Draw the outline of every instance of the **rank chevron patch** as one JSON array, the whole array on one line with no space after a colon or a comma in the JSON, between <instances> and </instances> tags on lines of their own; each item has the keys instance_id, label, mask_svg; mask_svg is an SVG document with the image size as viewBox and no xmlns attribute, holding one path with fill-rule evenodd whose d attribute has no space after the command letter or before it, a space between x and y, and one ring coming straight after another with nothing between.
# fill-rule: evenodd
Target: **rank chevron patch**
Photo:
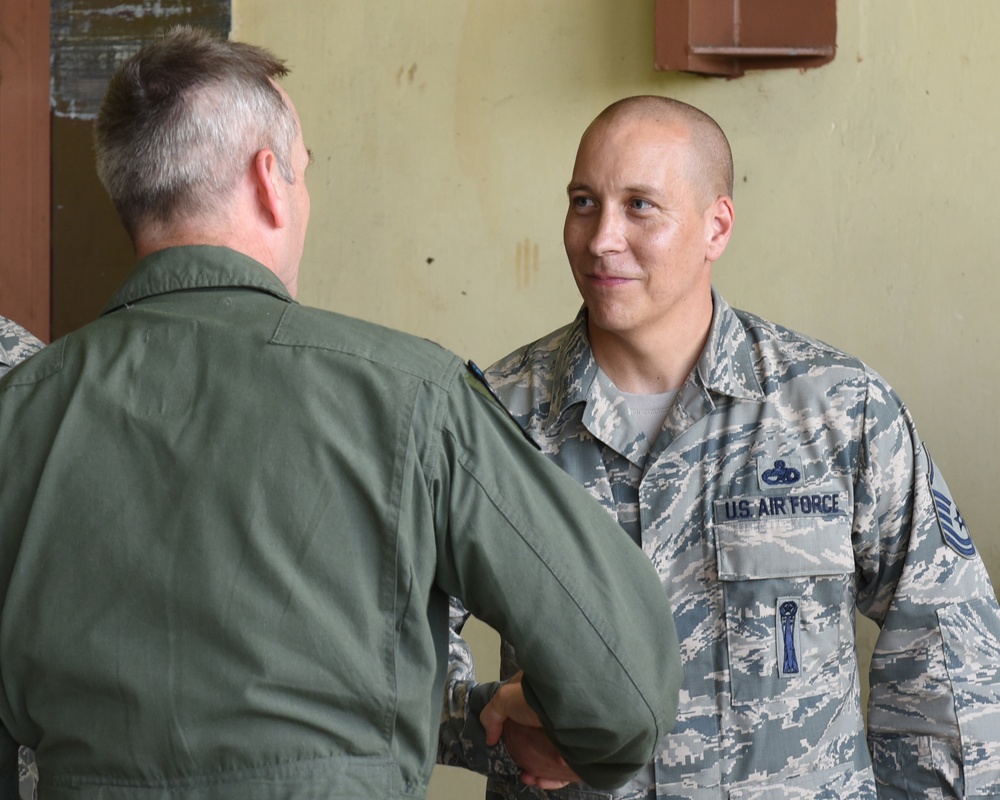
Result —
<instances>
[{"instance_id":1,"label":"rank chevron patch","mask_svg":"<svg viewBox=\"0 0 1000 800\"><path fill-rule=\"evenodd\" d=\"M942 476L938 472L925 444L924 449L929 465L929 483L936 514L944 542L959 555L970 559L976 556L976 549L967 526Z\"/></svg>"}]
</instances>

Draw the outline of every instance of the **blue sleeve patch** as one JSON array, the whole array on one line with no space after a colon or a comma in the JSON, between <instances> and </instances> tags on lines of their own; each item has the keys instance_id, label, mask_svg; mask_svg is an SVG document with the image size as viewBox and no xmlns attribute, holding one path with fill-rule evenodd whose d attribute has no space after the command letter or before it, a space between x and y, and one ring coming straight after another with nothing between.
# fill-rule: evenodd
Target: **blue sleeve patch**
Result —
<instances>
[{"instance_id":1,"label":"blue sleeve patch","mask_svg":"<svg viewBox=\"0 0 1000 800\"><path fill-rule=\"evenodd\" d=\"M945 544L961 556L970 559L975 557L977 552L965 521L951 495L943 476L939 473L925 444L924 449L928 462L929 485L938 522Z\"/></svg>"}]
</instances>

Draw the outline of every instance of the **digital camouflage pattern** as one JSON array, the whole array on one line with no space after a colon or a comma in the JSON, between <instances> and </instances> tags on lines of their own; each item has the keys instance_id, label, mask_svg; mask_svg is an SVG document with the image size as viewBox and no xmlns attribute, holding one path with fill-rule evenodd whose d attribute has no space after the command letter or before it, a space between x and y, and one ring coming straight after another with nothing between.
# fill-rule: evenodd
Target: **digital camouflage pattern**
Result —
<instances>
[{"instance_id":1,"label":"digital camouflage pattern","mask_svg":"<svg viewBox=\"0 0 1000 800\"><path fill-rule=\"evenodd\" d=\"M18 771L19 797L23 800L35 800L37 793L38 772L33 750L21 746L18 751Z\"/></svg>"},{"instance_id":2,"label":"digital camouflage pattern","mask_svg":"<svg viewBox=\"0 0 1000 800\"><path fill-rule=\"evenodd\" d=\"M42 342L18 324L0 315L0 376L9 371L12 367L44 346Z\"/></svg>"},{"instance_id":3,"label":"digital camouflage pattern","mask_svg":"<svg viewBox=\"0 0 1000 800\"><path fill-rule=\"evenodd\" d=\"M589 489L626 527L657 567L672 601L685 666L678 720L646 774L613 794L575 787L547 794L518 783L516 769L502 748L483 747L477 712L493 688L475 684L469 648L453 632L450 680L442 725L440 760L490 774L488 798L768 799L777 798L1000 798L1000 611L985 568L946 485L920 440L907 409L883 379L853 357L731 307L714 294L715 314L705 351L679 393L657 441L651 443L631 424L624 400L592 358L583 311L573 324L511 354L486 373L500 397L545 453ZM854 621L855 608L882 626L872 662L867 744L861 710ZM503 647L503 677L516 670L512 651ZM452 629L460 631L466 614L453 602Z\"/></svg>"}]
</instances>

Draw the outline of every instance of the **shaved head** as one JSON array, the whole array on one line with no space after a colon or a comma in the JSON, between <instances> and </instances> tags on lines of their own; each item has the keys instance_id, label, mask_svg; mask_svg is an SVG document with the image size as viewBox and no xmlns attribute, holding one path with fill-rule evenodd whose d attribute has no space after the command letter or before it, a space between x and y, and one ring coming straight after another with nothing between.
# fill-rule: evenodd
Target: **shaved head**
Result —
<instances>
[{"instance_id":1,"label":"shaved head","mask_svg":"<svg viewBox=\"0 0 1000 800\"><path fill-rule=\"evenodd\" d=\"M694 187L704 194L707 203L720 196L732 197L734 186L734 172L731 148L722 128L708 115L693 106L671 98L652 95L642 95L622 99L610 105L599 114L587 129L583 139L600 131L615 127L621 124L642 121L685 130L688 142L689 160L687 174Z\"/></svg>"},{"instance_id":2,"label":"shaved head","mask_svg":"<svg viewBox=\"0 0 1000 800\"><path fill-rule=\"evenodd\" d=\"M729 242L735 216L731 198L733 171L728 141L717 124L703 112L683 103L662 97L641 96L624 99L608 107L591 123L581 139L567 193L569 202L564 228L564 244L573 275L588 312L588 336L596 361L618 387L625 391L651 393L677 389L693 367L710 328L713 312L711 270Z\"/></svg>"}]
</instances>

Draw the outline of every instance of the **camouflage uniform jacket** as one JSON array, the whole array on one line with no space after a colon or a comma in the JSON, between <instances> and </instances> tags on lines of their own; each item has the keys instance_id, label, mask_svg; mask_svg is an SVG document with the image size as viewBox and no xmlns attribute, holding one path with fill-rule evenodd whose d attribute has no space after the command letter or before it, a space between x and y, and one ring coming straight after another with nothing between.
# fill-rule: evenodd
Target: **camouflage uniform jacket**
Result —
<instances>
[{"instance_id":1,"label":"camouflage uniform jacket","mask_svg":"<svg viewBox=\"0 0 1000 800\"><path fill-rule=\"evenodd\" d=\"M1000 797L1000 611L986 571L944 481L921 441L905 406L882 378L853 357L731 307L715 294L715 314L705 350L671 407L659 437L651 444L633 427L621 396L592 358L584 311L574 323L504 358L487 372L499 396L547 455L589 489L637 540L668 588L681 645L684 674L678 720L644 777L616 791L614 797L761 800L776 798L883 798ZM488 798L525 798L545 795L518 783L508 755L483 749L473 715L490 691L475 683L465 642L454 635L439 760L490 774ZM854 616L856 608L882 626L872 664L867 744L860 704ZM589 798L612 796L576 786L550 796ZM503 676L516 669L510 648L503 646ZM461 630L463 610L453 601L452 629Z\"/></svg>"},{"instance_id":2,"label":"camouflage uniform jacket","mask_svg":"<svg viewBox=\"0 0 1000 800\"><path fill-rule=\"evenodd\" d=\"M15 365L43 347L43 343L18 324L0 315L0 376L6 373Z\"/></svg>"}]
</instances>

